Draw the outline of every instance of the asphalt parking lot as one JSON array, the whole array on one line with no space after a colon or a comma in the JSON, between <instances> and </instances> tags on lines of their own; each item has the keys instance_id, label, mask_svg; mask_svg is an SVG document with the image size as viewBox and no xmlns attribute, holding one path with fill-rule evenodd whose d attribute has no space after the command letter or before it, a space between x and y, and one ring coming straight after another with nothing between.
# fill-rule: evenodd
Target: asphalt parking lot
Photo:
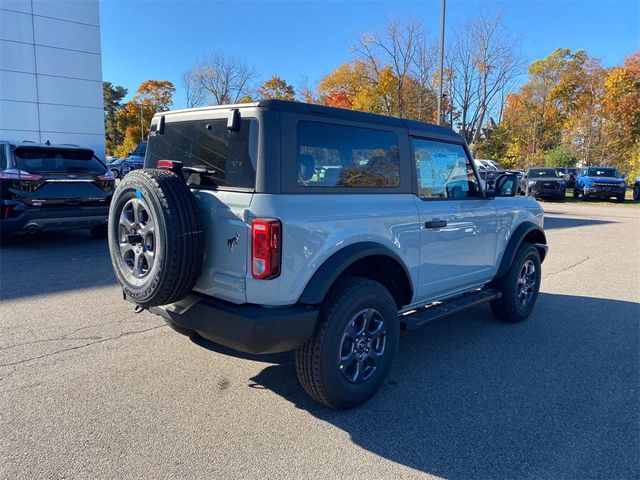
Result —
<instances>
[{"instance_id":1,"label":"asphalt parking lot","mask_svg":"<svg viewBox=\"0 0 640 480\"><path fill-rule=\"evenodd\" d=\"M399 354L388 382L375 398L355 411L333 412L310 401L298 385L290 354L261 357L234 355L215 345L181 336L150 313L134 314L132 306L123 301L111 269L105 240L94 240L84 232L62 232L23 239L0 252L0 478L380 478L391 479L437 477L455 479L478 478L638 478L640 443L640 261L640 209L630 206L545 203L550 254L543 266L542 292L533 316L521 325L505 325L493 320L486 306L432 324L402 337Z\"/></svg>"}]
</instances>

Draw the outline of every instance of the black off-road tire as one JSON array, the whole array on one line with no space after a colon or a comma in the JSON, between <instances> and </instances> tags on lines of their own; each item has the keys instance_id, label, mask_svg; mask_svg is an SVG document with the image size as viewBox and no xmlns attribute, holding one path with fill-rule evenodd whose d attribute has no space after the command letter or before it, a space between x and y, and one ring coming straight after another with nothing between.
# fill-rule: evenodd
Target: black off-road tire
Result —
<instances>
[{"instance_id":1,"label":"black off-road tire","mask_svg":"<svg viewBox=\"0 0 640 480\"><path fill-rule=\"evenodd\" d=\"M640 187L634 187L633 192L633 200L637 202L640 201Z\"/></svg>"},{"instance_id":2,"label":"black off-road tire","mask_svg":"<svg viewBox=\"0 0 640 480\"><path fill-rule=\"evenodd\" d=\"M183 179L170 171L155 169L138 169L125 176L114 193L110 210L108 230L109 249L114 270L126 296L132 301L144 308L173 303L185 297L193 288L201 272L204 254L204 237L201 219L194 197ZM153 239L154 257L152 265L142 277L138 277L126 263L121 253L121 246L126 244L122 235L121 215L126 205L135 205L140 200L148 216L153 222Z\"/></svg>"},{"instance_id":3,"label":"black off-road tire","mask_svg":"<svg viewBox=\"0 0 640 480\"><path fill-rule=\"evenodd\" d=\"M366 401L380 388L386 377L396 353L399 335L399 321L396 303L388 290L379 283L366 278L354 277L346 277L336 283L322 305L315 333L307 342L295 351L295 362L298 378L305 391L315 400L329 407L340 409L348 409L359 405ZM341 350L346 327L359 311L373 307L379 312L384 320L387 335L385 351L372 375L361 383L350 383L339 367Z\"/></svg>"},{"instance_id":4,"label":"black off-road tire","mask_svg":"<svg viewBox=\"0 0 640 480\"><path fill-rule=\"evenodd\" d=\"M618 203L623 203L625 200L625 195L621 195L623 196L617 196L616 199Z\"/></svg>"},{"instance_id":5,"label":"black off-road tire","mask_svg":"<svg viewBox=\"0 0 640 480\"><path fill-rule=\"evenodd\" d=\"M517 323L526 319L531 313L535 305L538 296L541 280L541 264L539 252L532 243L524 242L518 251L510 268L504 277L493 282L492 287L502 293L501 299L492 301L490 305L493 313L498 319L509 323ZM524 265L527 261L531 261L535 268L536 276L531 298L524 307L518 303L518 289L519 285L518 280Z\"/></svg>"},{"instance_id":6,"label":"black off-road tire","mask_svg":"<svg viewBox=\"0 0 640 480\"><path fill-rule=\"evenodd\" d=\"M573 198L579 198L580 194L579 189L578 191L575 187L573 190Z\"/></svg>"}]
</instances>

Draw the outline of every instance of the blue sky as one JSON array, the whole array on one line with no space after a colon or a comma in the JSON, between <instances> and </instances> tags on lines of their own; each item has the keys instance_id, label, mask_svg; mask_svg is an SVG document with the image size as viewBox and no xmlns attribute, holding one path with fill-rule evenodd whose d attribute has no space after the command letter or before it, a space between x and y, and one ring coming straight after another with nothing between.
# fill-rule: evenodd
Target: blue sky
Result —
<instances>
[{"instance_id":1,"label":"blue sky","mask_svg":"<svg viewBox=\"0 0 640 480\"><path fill-rule=\"evenodd\" d=\"M233 56L242 57L254 65L262 81L276 73L296 87L307 78L311 86L336 66L350 58L350 46L358 33L381 27L391 17L403 18L411 15L420 18L432 39L439 35L440 0L419 2L399 1L303 1L291 2L257 1L167 1L160 0L134 1L100 0L103 72L103 79L127 87L131 95L141 82L148 79L169 80L175 84L174 108L184 107L185 100L180 76L208 52L217 50ZM561 1L477 1L447 0L446 29L478 14L481 8L488 12L502 11L504 23L513 34L521 38L522 53L528 61L544 57L557 47L586 50L590 55L600 57L606 66L620 64L626 55L640 48L640 4L639 0Z\"/></svg>"}]
</instances>

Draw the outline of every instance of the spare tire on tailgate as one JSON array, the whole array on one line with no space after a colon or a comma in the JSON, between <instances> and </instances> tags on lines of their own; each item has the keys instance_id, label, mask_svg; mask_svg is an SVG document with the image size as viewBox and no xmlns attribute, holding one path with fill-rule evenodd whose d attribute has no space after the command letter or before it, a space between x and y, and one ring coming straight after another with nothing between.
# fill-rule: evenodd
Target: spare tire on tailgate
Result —
<instances>
[{"instance_id":1,"label":"spare tire on tailgate","mask_svg":"<svg viewBox=\"0 0 640 480\"><path fill-rule=\"evenodd\" d=\"M108 227L109 248L114 271L128 299L145 308L172 303L184 298L193 288L201 272L204 253L204 238L201 220L194 197L183 178L167 170L143 169L133 171L124 177L114 193L111 204Z\"/></svg>"}]
</instances>

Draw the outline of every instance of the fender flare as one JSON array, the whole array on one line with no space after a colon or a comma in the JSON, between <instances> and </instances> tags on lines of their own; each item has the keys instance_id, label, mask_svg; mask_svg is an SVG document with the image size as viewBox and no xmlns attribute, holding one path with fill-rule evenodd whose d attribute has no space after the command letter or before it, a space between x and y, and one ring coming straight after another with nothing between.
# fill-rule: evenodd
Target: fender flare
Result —
<instances>
[{"instance_id":1,"label":"fender flare","mask_svg":"<svg viewBox=\"0 0 640 480\"><path fill-rule=\"evenodd\" d=\"M298 300L298 303L312 305L321 303L337 278L350 266L359 260L369 256L385 256L394 260L401 266L403 270L411 290L409 299L413 297L413 287L410 274L405 264L399 256L390 249L378 243L372 242L359 242L345 247L331 255L314 273L304 289Z\"/></svg>"},{"instance_id":2,"label":"fender flare","mask_svg":"<svg viewBox=\"0 0 640 480\"><path fill-rule=\"evenodd\" d=\"M544 261L548 248L545 234L543 229L538 225L529 221L525 221L517 227L511 236L506 247L499 267L494 278L500 278L507 273L515 257L518 250L524 241L525 237L535 231L541 241L533 242L540 254L541 262Z\"/></svg>"}]
</instances>

